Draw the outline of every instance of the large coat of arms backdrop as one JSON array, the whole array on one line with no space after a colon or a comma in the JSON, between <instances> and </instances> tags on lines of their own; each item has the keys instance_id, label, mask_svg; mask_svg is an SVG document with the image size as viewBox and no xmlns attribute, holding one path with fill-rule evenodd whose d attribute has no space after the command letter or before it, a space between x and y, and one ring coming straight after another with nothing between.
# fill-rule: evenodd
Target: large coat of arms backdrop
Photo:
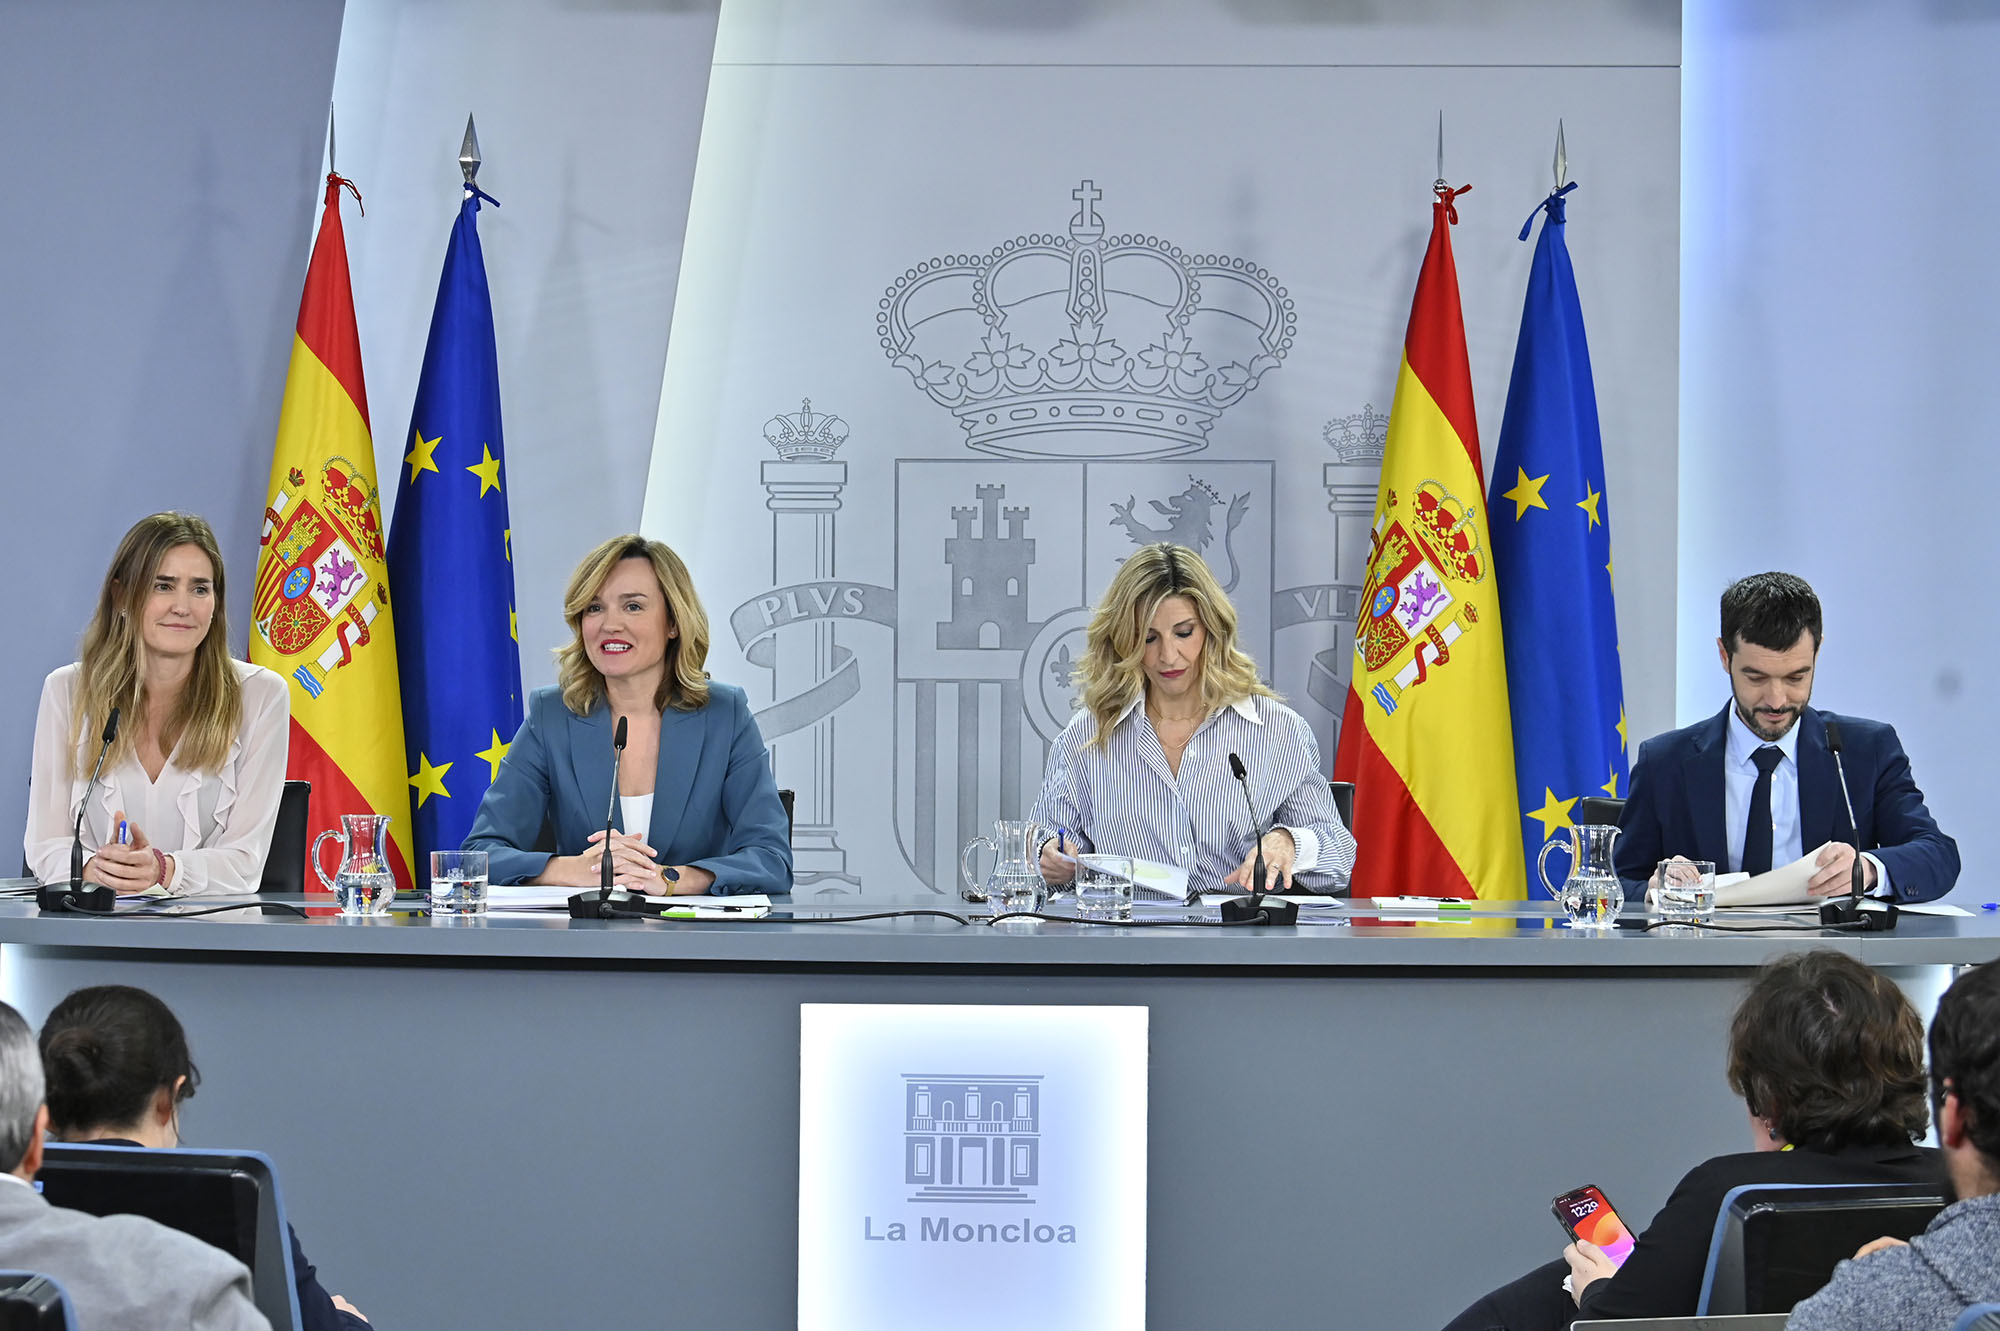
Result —
<instances>
[{"instance_id":1,"label":"large coat of arms backdrop","mask_svg":"<svg viewBox=\"0 0 2000 1331\"><path fill-rule=\"evenodd\" d=\"M1009 25L1019 65L920 55L967 32L962 14L926 4L839 8L851 21L725 8L712 72L641 527L686 556L718 631L709 669L750 691L780 787L795 791L795 855L800 894L954 892L965 842L1033 806L1051 740L1074 709L1073 673L1091 607L1122 559L1142 543L1169 539L1199 550L1237 605L1245 647L1312 728L1330 770L1363 619L1388 409L1432 194L1438 89L1435 69L1210 65L1172 23L1157 35L1186 59L1115 67L1066 63L1082 38L1066 26ZM1673 327L1644 313L1673 307L1673 144L1679 118L1672 70L1456 71L1447 107L1453 162L1478 183L1456 238L1480 416L1495 436L1531 252L1514 234L1545 191L1557 115L1587 104L1598 141L1639 145L1588 182L1610 259L1571 239L1607 312L1590 324L1600 383L1640 384L1668 407L1626 420L1627 451L1672 484ZM1429 669L1478 604L1427 533L1428 565L1402 569L1378 646ZM1641 514L1620 528L1642 578L1647 541L1672 540L1671 513L1648 534ZM1252 45L1268 30L1219 6L1216 32ZM1627 661L1647 657L1650 620L1625 637ZM1507 105L1509 123L1477 123L1465 106ZM1628 677L1635 718L1646 686Z\"/></svg>"}]
</instances>

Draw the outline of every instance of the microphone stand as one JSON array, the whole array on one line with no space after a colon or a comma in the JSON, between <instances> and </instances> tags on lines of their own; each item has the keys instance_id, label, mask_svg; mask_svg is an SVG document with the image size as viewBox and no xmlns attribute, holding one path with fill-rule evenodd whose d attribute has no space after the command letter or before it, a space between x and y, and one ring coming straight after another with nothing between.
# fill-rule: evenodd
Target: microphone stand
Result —
<instances>
[{"instance_id":1,"label":"microphone stand","mask_svg":"<svg viewBox=\"0 0 2000 1331\"><path fill-rule=\"evenodd\" d=\"M627 742L628 719L622 716L618 719L614 735L611 787L604 830L604 851L600 858L600 885L596 890L577 893L569 897L568 906L570 918L615 918L646 913L644 895L616 887L611 842L619 803L618 784L623 752Z\"/></svg>"},{"instance_id":2,"label":"microphone stand","mask_svg":"<svg viewBox=\"0 0 2000 1331\"><path fill-rule=\"evenodd\" d=\"M1859 842L1858 826L1842 760L1842 734L1838 721L1828 715L1824 722L1828 749L1834 758L1855 854L1851 869L1849 895L1843 900L1829 899L1820 906L1821 926L1857 929L1862 932L1885 932L1895 929L1899 912L1892 902L1882 913L1864 912L1859 907L1864 895L1864 870Z\"/></svg>"},{"instance_id":3,"label":"microphone stand","mask_svg":"<svg viewBox=\"0 0 2000 1331\"><path fill-rule=\"evenodd\" d=\"M84 858L81 833L90 800L99 782L103 766L119 728L120 708L112 707L101 735L101 746L94 769L78 808L73 830L69 884L67 888L44 886L37 889L37 907L44 912L77 912L108 915L115 907L115 893L110 887L101 885L85 888L83 881Z\"/></svg>"},{"instance_id":4,"label":"microphone stand","mask_svg":"<svg viewBox=\"0 0 2000 1331\"><path fill-rule=\"evenodd\" d=\"M1263 829L1248 788L1246 767L1238 755L1232 752L1227 756L1232 773L1243 790L1255 840L1252 893L1248 897L1226 900L1221 907L1221 918L1229 924L1260 920L1271 925L1297 925L1298 907L1297 902L1271 898L1267 893L1268 876L1262 848Z\"/></svg>"}]
</instances>

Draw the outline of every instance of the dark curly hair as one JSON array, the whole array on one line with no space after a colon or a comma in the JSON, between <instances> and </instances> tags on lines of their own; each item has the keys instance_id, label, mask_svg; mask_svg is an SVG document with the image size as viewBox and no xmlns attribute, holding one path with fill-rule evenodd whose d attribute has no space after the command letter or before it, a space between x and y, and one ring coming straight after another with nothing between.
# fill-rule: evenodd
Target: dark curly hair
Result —
<instances>
[{"instance_id":1,"label":"dark curly hair","mask_svg":"<svg viewBox=\"0 0 2000 1331\"><path fill-rule=\"evenodd\" d=\"M1941 998L1930 1034L1932 1096L1940 1110L1946 1089L1957 1095L1970 1139L1984 1158L1986 1168L2000 1178L2000 960L1979 965L1960 975Z\"/></svg>"},{"instance_id":2,"label":"dark curly hair","mask_svg":"<svg viewBox=\"0 0 2000 1331\"><path fill-rule=\"evenodd\" d=\"M138 1123L160 1090L170 1088L183 1077L177 1101L193 1096L200 1080L181 1024L163 1000L144 990L119 984L78 989L59 1002L40 1030L39 1045L46 1078L46 1098L52 1128L62 1136L92 1129L119 1129Z\"/></svg>"},{"instance_id":3,"label":"dark curly hair","mask_svg":"<svg viewBox=\"0 0 2000 1331\"><path fill-rule=\"evenodd\" d=\"M1763 966L1731 1023L1728 1082L1755 1115L1769 1120L1782 1139L1800 1148L1828 1151L1861 1144L1888 1145L1911 1143L1925 1134L1927 1119L1922 1023L1906 996L1891 981L1844 953L1822 949L1788 955Z\"/></svg>"}]
</instances>

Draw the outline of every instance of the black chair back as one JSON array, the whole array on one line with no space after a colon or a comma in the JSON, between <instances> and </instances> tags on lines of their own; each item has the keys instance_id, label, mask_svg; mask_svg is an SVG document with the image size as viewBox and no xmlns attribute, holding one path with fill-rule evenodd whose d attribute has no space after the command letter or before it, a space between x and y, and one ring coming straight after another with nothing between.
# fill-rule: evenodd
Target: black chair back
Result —
<instances>
[{"instance_id":1,"label":"black chair back","mask_svg":"<svg viewBox=\"0 0 2000 1331\"><path fill-rule=\"evenodd\" d=\"M297 1331L300 1321L291 1246L275 1173L268 1158L256 1152L217 1152L76 1144L49 1144L36 1182L49 1203L95 1215L136 1214L200 1239L230 1254L251 1270L253 1300L275 1331Z\"/></svg>"},{"instance_id":2,"label":"black chair back","mask_svg":"<svg viewBox=\"0 0 2000 1331\"><path fill-rule=\"evenodd\" d=\"M794 815L795 791L787 788L779 788L778 795L786 817L787 825L787 843L791 843L794 826Z\"/></svg>"},{"instance_id":3,"label":"black chair back","mask_svg":"<svg viewBox=\"0 0 2000 1331\"><path fill-rule=\"evenodd\" d=\"M1579 799L1574 822L1580 825L1622 826L1622 815L1626 800L1599 796L1588 796Z\"/></svg>"},{"instance_id":4,"label":"black chair back","mask_svg":"<svg viewBox=\"0 0 2000 1331\"><path fill-rule=\"evenodd\" d=\"M1836 1265L1872 1239L1885 1236L1904 1239L1920 1234L1946 1203L1941 1185L1928 1183L1842 1186L1763 1186L1740 1188L1729 1194L1718 1219L1699 1314L1788 1313L1796 1303L1824 1288Z\"/></svg>"},{"instance_id":5,"label":"black chair back","mask_svg":"<svg viewBox=\"0 0 2000 1331\"><path fill-rule=\"evenodd\" d=\"M0 1271L0 1331L76 1331L76 1323L64 1289L54 1278L43 1274L19 1271Z\"/></svg>"},{"instance_id":6,"label":"black chair back","mask_svg":"<svg viewBox=\"0 0 2000 1331\"><path fill-rule=\"evenodd\" d=\"M284 786L270 844L258 891L269 894L299 894L305 892L305 868L308 840L308 817L311 783L303 780L287 780Z\"/></svg>"},{"instance_id":7,"label":"black chair back","mask_svg":"<svg viewBox=\"0 0 2000 1331\"><path fill-rule=\"evenodd\" d=\"M1329 781L1329 785L1336 810L1343 824L1351 831L1353 826L1353 817L1354 783L1341 781Z\"/></svg>"}]
</instances>

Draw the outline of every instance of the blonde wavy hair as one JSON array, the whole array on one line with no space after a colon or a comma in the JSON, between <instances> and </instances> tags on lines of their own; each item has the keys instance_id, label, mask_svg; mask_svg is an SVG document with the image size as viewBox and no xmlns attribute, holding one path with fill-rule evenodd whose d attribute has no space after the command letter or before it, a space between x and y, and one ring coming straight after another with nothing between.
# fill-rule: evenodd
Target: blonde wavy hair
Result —
<instances>
[{"instance_id":1,"label":"blonde wavy hair","mask_svg":"<svg viewBox=\"0 0 2000 1331\"><path fill-rule=\"evenodd\" d=\"M1087 628L1087 645L1076 670L1083 705L1097 720L1093 745L1106 746L1115 719L1146 689L1143 661L1146 632L1161 603L1169 597L1182 596L1190 600L1206 635L1200 658L1199 692L1204 706L1210 712L1254 695L1279 696L1260 680L1254 660L1235 645L1239 618L1231 602L1201 556L1187 547L1165 542L1143 546L1125 561L1105 591Z\"/></svg>"},{"instance_id":2,"label":"blonde wavy hair","mask_svg":"<svg viewBox=\"0 0 2000 1331\"><path fill-rule=\"evenodd\" d=\"M572 641L555 652L563 701L572 714L586 715L608 696L603 676L590 661L582 638L581 619L618 563L631 557L648 560L665 599L669 622L679 632L667 645L664 674L654 699L654 706L693 712L707 703L708 685L704 666L711 639L708 620L684 561L668 546L635 533L611 538L588 553L574 571L565 593L564 614L573 634Z\"/></svg>"},{"instance_id":3,"label":"blonde wavy hair","mask_svg":"<svg viewBox=\"0 0 2000 1331\"><path fill-rule=\"evenodd\" d=\"M112 707L120 708L122 723L105 762L108 770L132 756L149 704L145 693L146 649L140 627L160 564L171 549L192 545L211 561L213 612L207 633L195 651L191 670L156 741L185 770L211 772L222 768L242 722L241 686L228 651L224 566L212 527L200 516L172 511L149 515L133 525L123 537L103 580L94 614L82 637L75 707L72 712L70 741L72 776L82 775L94 761L95 739Z\"/></svg>"}]
</instances>

